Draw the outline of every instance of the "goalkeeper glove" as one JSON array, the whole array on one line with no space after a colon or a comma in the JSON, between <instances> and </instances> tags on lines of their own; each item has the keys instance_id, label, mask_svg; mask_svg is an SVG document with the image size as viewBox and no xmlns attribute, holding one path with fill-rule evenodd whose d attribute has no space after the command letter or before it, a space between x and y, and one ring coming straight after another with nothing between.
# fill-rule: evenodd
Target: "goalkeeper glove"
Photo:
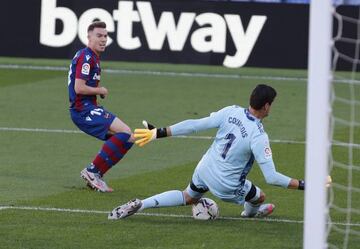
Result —
<instances>
[{"instance_id":1,"label":"goalkeeper glove","mask_svg":"<svg viewBox=\"0 0 360 249\"><path fill-rule=\"evenodd\" d=\"M157 128L155 126L149 123L145 120L143 120L142 123L146 129L153 130L151 129Z\"/></svg>"},{"instance_id":2,"label":"goalkeeper glove","mask_svg":"<svg viewBox=\"0 0 360 249\"><path fill-rule=\"evenodd\" d=\"M138 139L135 142L137 145L141 147L153 140L157 139L158 138L166 137L167 136L167 132L166 128L157 128L146 121L144 119L143 124L146 129L135 129L134 133L134 137Z\"/></svg>"},{"instance_id":3,"label":"goalkeeper glove","mask_svg":"<svg viewBox=\"0 0 360 249\"><path fill-rule=\"evenodd\" d=\"M330 175L328 175L326 179L326 187L330 188L328 187L330 187L332 183L332 179Z\"/></svg>"}]
</instances>

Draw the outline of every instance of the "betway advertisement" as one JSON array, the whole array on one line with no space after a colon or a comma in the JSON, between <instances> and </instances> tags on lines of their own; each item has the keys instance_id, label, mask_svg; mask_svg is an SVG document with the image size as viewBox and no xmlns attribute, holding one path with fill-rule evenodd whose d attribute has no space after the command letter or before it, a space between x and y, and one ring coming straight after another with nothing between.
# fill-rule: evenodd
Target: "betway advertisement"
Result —
<instances>
[{"instance_id":1,"label":"betway advertisement","mask_svg":"<svg viewBox=\"0 0 360 249\"><path fill-rule=\"evenodd\" d=\"M106 22L109 36L106 52L102 55L102 59L127 61L222 65L226 67L235 68L246 66L287 68L306 68L307 64L308 30L308 15L309 9L307 5L268 4L235 2L197 1L121 1L109 0L105 1L87 0L39 0L17 1L8 2L1 12L2 17L11 21L12 25L5 28L5 32L11 39L1 39L5 46L0 46L0 56L47 58L71 58L76 51L87 44L87 27L93 20L101 20Z\"/></svg>"}]
</instances>

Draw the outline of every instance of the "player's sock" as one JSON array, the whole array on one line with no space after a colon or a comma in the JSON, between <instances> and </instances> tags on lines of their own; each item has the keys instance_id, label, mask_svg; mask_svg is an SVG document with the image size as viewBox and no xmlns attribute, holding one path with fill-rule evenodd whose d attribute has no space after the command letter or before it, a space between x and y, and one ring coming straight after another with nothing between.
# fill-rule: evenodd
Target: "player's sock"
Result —
<instances>
[{"instance_id":1,"label":"player's sock","mask_svg":"<svg viewBox=\"0 0 360 249\"><path fill-rule=\"evenodd\" d=\"M132 147L133 143L129 142L130 134L126 133L116 133L107 140L100 151L97 155L92 163L101 175L105 174L110 168L123 158L123 157L131 147Z\"/></svg>"},{"instance_id":2,"label":"player's sock","mask_svg":"<svg viewBox=\"0 0 360 249\"><path fill-rule=\"evenodd\" d=\"M93 173L100 174L100 172L98 168L92 163L88 165L87 169L88 171Z\"/></svg>"},{"instance_id":3,"label":"player's sock","mask_svg":"<svg viewBox=\"0 0 360 249\"><path fill-rule=\"evenodd\" d=\"M185 200L182 191L176 190L172 190L170 191L164 192L160 194L155 195L146 199L142 200L142 207L138 210L140 211L144 209L151 208L163 207L178 206L185 205Z\"/></svg>"},{"instance_id":4,"label":"player's sock","mask_svg":"<svg viewBox=\"0 0 360 249\"><path fill-rule=\"evenodd\" d=\"M260 205L261 204L256 204L256 205L249 202L245 202L244 207L245 214L246 216L251 217L255 216L259 209Z\"/></svg>"}]
</instances>

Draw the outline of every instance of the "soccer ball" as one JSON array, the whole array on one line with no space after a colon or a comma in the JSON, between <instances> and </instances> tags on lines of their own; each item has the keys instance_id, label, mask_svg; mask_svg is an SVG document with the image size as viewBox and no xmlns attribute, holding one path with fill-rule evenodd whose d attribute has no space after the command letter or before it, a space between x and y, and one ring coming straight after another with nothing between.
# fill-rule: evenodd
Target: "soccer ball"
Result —
<instances>
[{"instance_id":1,"label":"soccer ball","mask_svg":"<svg viewBox=\"0 0 360 249\"><path fill-rule=\"evenodd\" d=\"M194 219L201 220L210 220L215 219L219 217L219 209L216 203L216 202L211 199L207 198L201 198L197 204L193 204L192 207L192 214Z\"/></svg>"}]
</instances>

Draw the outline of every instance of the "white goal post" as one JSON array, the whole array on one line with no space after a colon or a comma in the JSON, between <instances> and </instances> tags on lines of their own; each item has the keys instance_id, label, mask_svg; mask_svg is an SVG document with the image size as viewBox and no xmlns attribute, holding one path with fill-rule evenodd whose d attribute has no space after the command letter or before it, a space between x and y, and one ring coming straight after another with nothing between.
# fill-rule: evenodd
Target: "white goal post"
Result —
<instances>
[{"instance_id":1,"label":"white goal post","mask_svg":"<svg viewBox=\"0 0 360 249\"><path fill-rule=\"evenodd\" d=\"M316 0L311 2L310 7L310 13L308 67L307 101L306 142L305 175L306 188L305 191L304 227L304 237L303 241L304 249L322 249L327 248L326 236L327 206L326 178L328 174L330 143L329 139L331 104L330 106L331 57L332 35L332 0Z\"/></svg>"}]
</instances>

